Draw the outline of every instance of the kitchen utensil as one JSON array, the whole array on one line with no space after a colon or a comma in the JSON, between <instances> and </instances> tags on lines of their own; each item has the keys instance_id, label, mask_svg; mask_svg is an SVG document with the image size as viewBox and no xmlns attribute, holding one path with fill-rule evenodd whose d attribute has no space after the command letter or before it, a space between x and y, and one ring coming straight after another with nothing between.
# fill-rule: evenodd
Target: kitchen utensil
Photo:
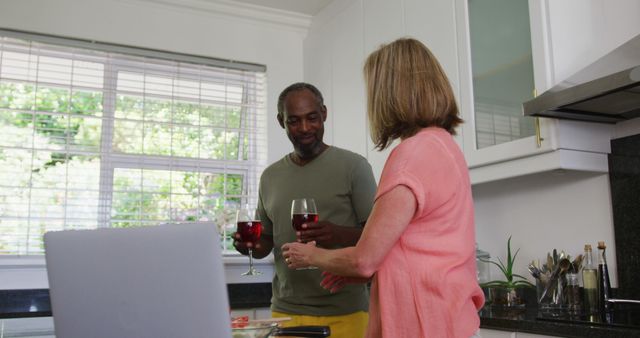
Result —
<instances>
[{"instance_id":1,"label":"kitchen utensil","mask_svg":"<svg viewBox=\"0 0 640 338\"><path fill-rule=\"evenodd\" d=\"M547 255L546 270L550 272L554 270L555 264L551 255L551 253L548 253Z\"/></svg>"},{"instance_id":2,"label":"kitchen utensil","mask_svg":"<svg viewBox=\"0 0 640 338\"><path fill-rule=\"evenodd\" d=\"M330 328L327 326L298 326L283 328L279 327L277 322L268 322L266 323L250 324L241 328L232 328L232 338L264 338L272 336L280 336L316 338L330 337Z\"/></svg>"},{"instance_id":3,"label":"kitchen utensil","mask_svg":"<svg viewBox=\"0 0 640 338\"><path fill-rule=\"evenodd\" d=\"M571 262L570 272L577 273L579 272L582 266L582 262L584 257L582 254L580 254Z\"/></svg>"},{"instance_id":4,"label":"kitchen utensil","mask_svg":"<svg viewBox=\"0 0 640 338\"><path fill-rule=\"evenodd\" d=\"M532 263L530 265L529 263L528 269L531 274L534 278L539 279L541 275L541 271Z\"/></svg>"},{"instance_id":5,"label":"kitchen utensil","mask_svg":"<svg viewBox=\"0 0 640 338\"><path fill-rule=\"evenodd\" d=\"M571 265L570 259L564 258L560 259L547 284L542 294L539 299L539 303L545 297L549 290L555 286L556 282L560 275L565 273ZM554 250L554 255L556 255L555 248Z\"/></svg>"}]
</instances>

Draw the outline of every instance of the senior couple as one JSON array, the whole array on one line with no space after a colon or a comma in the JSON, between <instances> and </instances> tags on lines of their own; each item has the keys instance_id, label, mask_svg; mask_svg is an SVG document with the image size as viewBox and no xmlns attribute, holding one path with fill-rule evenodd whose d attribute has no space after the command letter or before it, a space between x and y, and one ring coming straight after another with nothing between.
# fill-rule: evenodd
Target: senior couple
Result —
<instances>
[{"instance_id":1,"label":"senior couple","mask_svg":"<svg viewBox=\"0 0 640 338\"><path fill-rule=\"evenodd\" d=\"M333 337L355 338L360 337L473 337L478 335L479 319L477 312L484 302L483 294L476 281L474 216L469 176L463 155L453 138L456 126L462 123L450 84L438 61L421 42L407 37L382 46L367 57L364 68L370 136L377 149L384 150L395 140L400 141L387 158L377 189L371 167L363 156L322 142L327 111L321 92L311 84L295 83L283 90L278 99L278 121L293 145L293 151L268 167L261 176L257 211L264 227L262 238L252 248L253 257L262 258L274 251L275 271L271 309L274 317L292 317L288 325L317 325L330 326ZM291 199L314 197L320 214L319 222L304 224L304 231L295 231L291 225ZM237 241L233 244L240 253L247 254L247 243ZM312 266L318 269L299 269Z\"/></svg>"}]
</instances>

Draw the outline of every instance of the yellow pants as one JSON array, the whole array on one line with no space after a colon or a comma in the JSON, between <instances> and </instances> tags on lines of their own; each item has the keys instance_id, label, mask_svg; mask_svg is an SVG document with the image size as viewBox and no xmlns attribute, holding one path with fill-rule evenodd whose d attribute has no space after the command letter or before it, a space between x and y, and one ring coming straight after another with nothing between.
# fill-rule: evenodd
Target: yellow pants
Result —
<instances>
[{"instance_id":1,"label":"yellow pants","mask_svg":"<svg viewBox=\"0 0 640 338\"><path fill-rule=\"evenodd\" d=\"M318 326L329 326L331 330L331 338L359 338L364 337L368 322L368 313L361 311L350 314L339 316L317 316L299 315L283 313L273 311L271 315L275 318L280 317L291 317L291 320L282 323L283 328L284 327L307 325Z\"/></svg>"}]
</instances>

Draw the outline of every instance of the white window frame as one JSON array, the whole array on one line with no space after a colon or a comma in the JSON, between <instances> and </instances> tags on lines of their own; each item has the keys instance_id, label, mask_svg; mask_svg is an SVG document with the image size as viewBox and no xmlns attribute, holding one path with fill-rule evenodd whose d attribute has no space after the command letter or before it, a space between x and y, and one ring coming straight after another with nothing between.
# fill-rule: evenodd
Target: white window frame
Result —
<instances>
[{"instance_id":1,"label":"white window frame","mask_svg":"<svg viewBox=\"0 0 640 338\"><path fill-rule=\"evenodd\" d=\"M123 70L129 70L132 63L124 58L113 57L114 62L98 61L104 64L104 85L102 89L103 96L102 125L100 152L101 160L97 227L109 227L111 222L111 204L113 192L114 171L119 168L131 168L197 172L219 174L239 174L243 176L243 190L240 196L243 202L255 205L257 201L257 189L259 177L266 164L266 140L265 99L266 95L265 90L259 93L260 97L256 98L259 112L250 116L252 125L262 129L248 135L252 149L248 150L249 160L227 160L201 159L167 156L142 155L117 153L112 150L113 142L115 115L115 106L117 90L116 77L107 74L115 74ZM182 62L193 63L230 69L255 71L257 74L266 72L266 67L260 65L180 54L79 40L0 29L0 36L8 37L54 45L72 47L139 56L143 56ZM38 266L45 264L42 255L0 255L0 267ZM73 60L97 61L89 56L75 56ZM238 131L241 141L245 131L240 127ZM239 142L238 148L243 148L242 142ZM250 114L241 114L243 119ZM229 131L226 126L220 130ZM236 252L224 252L232 255ZM172 78L176 75L167 73ZM193 76L200 76L194 72Z\"/></svg>"}]
</instances>

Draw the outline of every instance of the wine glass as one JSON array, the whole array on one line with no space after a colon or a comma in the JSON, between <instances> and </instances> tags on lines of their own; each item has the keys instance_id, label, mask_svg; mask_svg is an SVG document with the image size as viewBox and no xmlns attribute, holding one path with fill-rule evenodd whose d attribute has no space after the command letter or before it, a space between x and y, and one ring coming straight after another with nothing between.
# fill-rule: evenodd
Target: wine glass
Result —
<instances>
[{"instance_id":1,"label":"wine glass","mask_svg":"<svg viewBox=\"0 0 640 338\"><path fill-rule=\"evenodd\" d=\"M298 199L294 199L292 202L291 211L292 225L295 231L304 231L301 224L308 223L314 223L319 221L319 217L315 203L314 198L302 198ZM300 268L297 270L304 269L316 269L317 267L310 266L306 268Z\"/></svg>"},{"instance_id":2,"label":"wine glass","mask_svg":"<svg viewBox=\"0 0 640 338\"><path fill-rule=\"evenodd\" d=\"M244 243L250 243L253 245L248 248L249 264L249 270L241 275L246 276L261 275L262 273L254 268L253 264L252 249L259 241L262 230L262 225L261 220L258 219L254 210L249 208L244 208L237 211L237 215L236 219L237 225L237 232L240 236L240 241Z\"/></svg>"}]
</instances>

